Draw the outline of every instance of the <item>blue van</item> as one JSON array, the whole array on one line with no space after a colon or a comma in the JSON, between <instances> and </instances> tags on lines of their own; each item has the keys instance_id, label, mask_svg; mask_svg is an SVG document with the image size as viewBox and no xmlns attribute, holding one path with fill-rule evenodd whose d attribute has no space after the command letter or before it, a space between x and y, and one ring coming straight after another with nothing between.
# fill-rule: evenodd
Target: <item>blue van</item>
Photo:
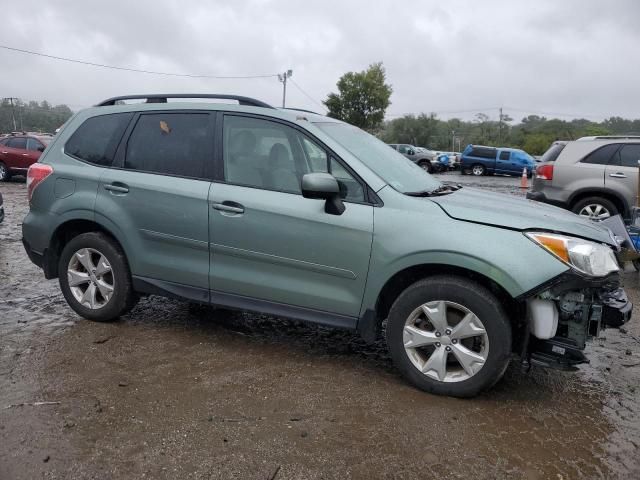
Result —
<instances>
[{"instance_id":1,"label":"blue van","mask_svg":"<svg viewBox=\"0 0 640 480\"><path fill-rule=\"evenodd\" d=\"M460 164L462 175L470 172L474 175L479 176L492 174L521 175L525 167L527 170L527 176L531 176L535 168L536 163L533 157L524 151L519 149L509 148L499 148L469 144L462 153Z\"/></svg>"}]
</instances>

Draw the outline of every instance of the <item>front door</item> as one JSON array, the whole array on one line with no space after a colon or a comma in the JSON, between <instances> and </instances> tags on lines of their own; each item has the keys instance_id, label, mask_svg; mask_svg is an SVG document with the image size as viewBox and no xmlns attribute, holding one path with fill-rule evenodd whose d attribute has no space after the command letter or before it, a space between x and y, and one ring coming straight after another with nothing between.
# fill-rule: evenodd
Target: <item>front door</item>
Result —
<instances>
[{"instance_id":1,"label":"front door","mask_svg":"<svg viewBox=\"0 0 640 480\"><path fill-rule=\"evenodd\" d=\"M211 165L213 154L213 115L205 112L177 113L154 112L141 114L133 121L134 125L128 139L123 140L116 156L117 168L105 169L100 181L95 210L97 216L108 220L120 229L130 248L129 260L133 275L152 283L175 293L201 301L208 301L209 272L208 227L208 194L211 183L208 177L207 165Z\"/></svg>"},{"instance_id":2,"label":"front door","mask_svg":"<svg viewBox=\"0 0 640 480\"><path fill-rule=\"evenodd\" d=\"M322 146L297 129L282 123L262 118L228 114L224 116L223 149L224 176L212 185L210 196L211 274L210 282L213 303L218 295L232 295L248 300L255 299L287 307L296 307L356 318L359 313L367 275L373 234L373 206L365 202L363 184ZM339 181L347 210L341 215L325 214L324 201L302 198L300 185L302 175L314 171L330 171Z\"/></svg>"}]
</instances>

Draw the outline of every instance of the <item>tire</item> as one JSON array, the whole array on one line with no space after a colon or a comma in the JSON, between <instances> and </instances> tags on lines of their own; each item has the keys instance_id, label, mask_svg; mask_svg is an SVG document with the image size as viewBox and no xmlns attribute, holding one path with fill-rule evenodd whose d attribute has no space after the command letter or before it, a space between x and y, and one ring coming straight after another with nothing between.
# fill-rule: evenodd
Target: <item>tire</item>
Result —
<instances>
[{"instance_id":1,"label":"tire","mask_svg":"<svg viewBox=\"0 0 640 480\"><path fill-rule=\"evenodd\" d=\"M614 203L607 199L602 197L593 196L582 199L575 203L572 208L573 212L581 216L595 220L602 220L620 213Z\"/></svg>"},{"instance_id":2,"label":"tire","mask_svg":"<svg viewBox=\"0 0 640 480\"><path fill-rule=\"evenodd\" d=\"M474 164L471 168L471 173L475 176L482 176L486 174L486 169L483 165L479 164Z\"/></svg>"},{"instance_id":3,"label":"tire","mask_svg":"<svg viewBox=\"0 0 640 480\"><path fill-rule=\"evenodd\" d=\"M126 313L137 303L138 297L134 294L129 267L124 253L116 242L106 235L96 232L91 232L78 235L66 244L61 254L58 267L60 288L67 302L72 309L81 316L89 320L104 322L113 321ZM92 287L94 294L87 296L87 302L82 302L75 296L87 291ZM108 272L99 274L101 264L110 268ZM107 297L102 295L102 291L108 291L109 285L113 291ZM93 275L87 273L89 269L84 265L91 265ZM77 284L70 287L70 282L75 278ZM102 256L107 261L106 265L102 261ZM75 255L82 253L79 257ZM86 261L81 261L81 257Z\"/></svg>"},{"instance_id":4,"label":"tire","mask_svg":"<svg viewBox=\"0 0 640 480\"><path fill-rule=\"evenodd\" d=\"M457 397L472 397L492 387L504 374L511 356L511 326L508 318L494 295L480 284L455 276L435 276L418 281L401 293L392 306L389 313L386 334L387 345L395 365L406 379L419 389L435 394ZM425 326L425 320L419 320L424 326L419 328L411 320L418 311L418 317L431 321L422 308L425 304L441 311L441 304L447 304L447 323L451 328L442 332L433 324ZM413 339L405 330L407 326L427 334L430 344L416 348L405 347L405 342ZM456 327L461 324L460 319L466 317L469 312L476 316L471 318L473 323L465 332L472 336L456 335ZM432 357L446 359L436 364L444 365L445 373L429 369L423 373ZM468 362L468 372L458 358L472 358L469 351L474 354L473 360L483 358L483 362ZM417 365L423 360L422 371ZM434 319L438 316L431 311ZM478 325L485 330L477 330ZM434 357L438 351L440 356Z\"/></svg>"},{"instance_id":5,"label":"tire","mask_svg":"<svg viewBox=\"0 0 640 480\"><path fill-rule=\"evenodd\" d=\"M421 161L418 163L418 167L419 166L429 173L433 173L433 168L430 162L426 161Z\"/></svg>"},{"instance_id":6,"label":"tire","mask_svg":"<svg viewBox=\"0 0 640 480\"><path fill-rule=\"evenodd\" d=\"M8 181L10 180L12 175L11 174L7 166L2 162L0 162L0 181Z\"/></svg>"}]
</instances>

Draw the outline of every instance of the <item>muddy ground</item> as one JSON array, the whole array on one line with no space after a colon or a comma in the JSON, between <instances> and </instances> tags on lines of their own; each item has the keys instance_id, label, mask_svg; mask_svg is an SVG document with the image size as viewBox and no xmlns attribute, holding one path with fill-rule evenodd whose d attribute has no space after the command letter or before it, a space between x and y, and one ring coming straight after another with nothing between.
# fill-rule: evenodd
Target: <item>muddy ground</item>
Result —
<instances>
[{"instance_id":1,"label":"muddy ground","mask_svg":"<svg viewBox=\"0 0 640 480\"><path fill-rule=\"evenodd\" d=\"M155 297L144 298L130 314L113 324L92 323L78 318L66 305L55 281L45 281L40 271L29 262L20 242L20 223L27 210L25 183L18 180L0 185L7 215L0 227L0 479L47 479L214 478L225 479L438 478L517 479L640 478L640 325L638 309L624 332L609 329L589 347L590 364L573 373L535 369L524 375L514 361L503 380L491 391L470 401L430 396L407 385L394 369L382 342L368 347L353 334L261 315L190 308L187 303ZM446 179L518 195L518 179L495 177L477 179L453 174ZM627 291L636 305L640 304L639 275L630 269L624 274Z\"/></svg>"}]
</instances>

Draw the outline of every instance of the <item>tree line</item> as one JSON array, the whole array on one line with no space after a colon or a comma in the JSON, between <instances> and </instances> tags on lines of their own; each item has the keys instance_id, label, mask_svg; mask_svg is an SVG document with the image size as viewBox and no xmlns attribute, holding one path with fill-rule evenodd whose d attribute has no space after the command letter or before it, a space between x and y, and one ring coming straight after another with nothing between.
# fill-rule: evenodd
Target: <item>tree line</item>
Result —
<instances>
[{"instance_id":1,"label":"tree line","mask_svg":"<svg viewBox=\"0 0 640 480\"><path fill-rule=\"evenodd\" d=\"M337 83L338 93L330 93L324 103L328 110L328 115L355 125L368 131L387 143L404 143L444 151L459 151L472 144L520 148L533 155L541 155L554 140L572 140L583 136L640 134L640 119L630 120L619 117L611 117L601 122L596 122L585 119L564 120L535 115L529 115L517 123L510 116L500 114L496 120L485 113L477 113L472 121L455 118L445 120L439 119L435 113L406 116L384 121L386 110L391 102L392 86L386 83L386 74L382 63L375 63L362 72L347 72Z\"/></svg>"},{"instance_id":2,"label":"tree line","mask_svg":"<svg viewBox=\"0 0 640 480\"><path fill-rule=\"evenodd\" d=\"M11 99L5 98L0 103L0 133L8 133L14 131L26 131L35 132L52 133L71 117L73 113L71 109L66 105L52 105L46 101L23 101L19 99Z\"/></svg>"}]
</instances>

